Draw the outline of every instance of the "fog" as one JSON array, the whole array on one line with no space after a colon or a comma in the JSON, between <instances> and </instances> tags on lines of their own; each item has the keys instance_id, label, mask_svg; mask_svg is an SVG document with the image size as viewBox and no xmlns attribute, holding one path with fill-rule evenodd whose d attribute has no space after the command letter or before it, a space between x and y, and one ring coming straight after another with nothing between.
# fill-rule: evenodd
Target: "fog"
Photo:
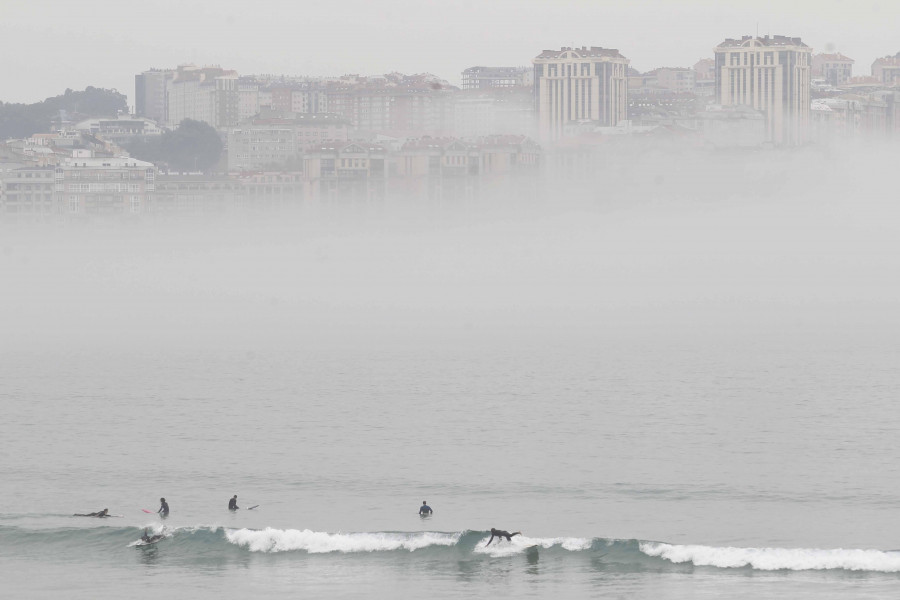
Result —
<instances>
[{"instance_id":1,"label":"fog","mask_svg":"<svg viewBox=\"0 0 900 600\"><path fill-rule=\"evenodd\" d=\"M668 150L645 153L627 168L617 168L566 183L543 180L531 199L496 195L465 204L333 207L234 215L203 221L94 221L80 224L4 225L0 229L0 324L9 352L42 352L256 350L350 351L402 345L425 348L536 345L575 349L582 345L647 344L828 344L836 350L855 345L892 343L899 329L900 211L889 175L896 161L890 147L871 143L843 147L722 153Z\"/></svg>"}]
</instances>

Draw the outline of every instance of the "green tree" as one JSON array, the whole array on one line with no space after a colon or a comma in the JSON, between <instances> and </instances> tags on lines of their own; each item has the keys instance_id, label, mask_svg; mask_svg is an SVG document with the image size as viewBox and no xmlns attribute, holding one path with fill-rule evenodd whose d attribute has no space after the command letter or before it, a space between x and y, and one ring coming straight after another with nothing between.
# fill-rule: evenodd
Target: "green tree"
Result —
<instances>
[{"instance_id":1,"label":"green tree","mask_svg":"<svg viewBox=\"0 0 900 600\"><path fill-rule=\"evenodd\" d=\"M136 142L128 146L129 152L138 159L145 160L179 171L205 171L215 166L221 157L224 146L220 137L214 128L203 122L186 119L174 130L164 133L158 140Z\"/></svg>"}]
</instances>

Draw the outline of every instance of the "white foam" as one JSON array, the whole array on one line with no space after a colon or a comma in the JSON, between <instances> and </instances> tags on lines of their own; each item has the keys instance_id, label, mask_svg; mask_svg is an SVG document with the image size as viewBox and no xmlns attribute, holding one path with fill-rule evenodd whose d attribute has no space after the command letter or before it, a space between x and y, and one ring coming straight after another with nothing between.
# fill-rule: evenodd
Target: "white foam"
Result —
<instances>
[{"instance_id":1,"label":"white foam","mask_svg":"<svg viewBox=\"0 0 900 600\"><path fill-rule=\"evenodd\" d=\"M812 549L716 547L696 545L675 545L645 542L640 544L640 550L649 556L660 557L675 563L683 563L690 562L698 566L712 566L724 568L736 568L748 566L761 570L816 570L841 569L857 571L900 572L900 553L876 550L852 549Z\"/></svg>"},{"instance_id":2,"label":"white foam","mask_svg":"<svg viewBox=\"0 0 900 600\"><path fill-rule=\"evenodd\" d=\"M508 556L523 553L533 546L547 549L555 546L559 546L566 550L574 552L586 550L591 547L592 540L583 538L532 538L522 535L513 537L510 541L495 538L490 546L486 546L489 536L476 546L474 550L475 553L487 554L494 557Z\"/></svg>"},{"instance_id":3,"label":"white foam","mask_svg":"<svg viewBox=\"0 0 900 600\"><path fill-rule=\"evenodd\" d=\"M460 536L459 532L451 534L430 532L414 533L331 533L306 530L267 528L263 530L240 529L236 530L225 530L226 537L229 542L245 547L254 552L273 552L303 550L312 553L344 552L342 553L400 550L412 551L431 546L451 546L456 544Z\"/></svg>"}]
</instances>

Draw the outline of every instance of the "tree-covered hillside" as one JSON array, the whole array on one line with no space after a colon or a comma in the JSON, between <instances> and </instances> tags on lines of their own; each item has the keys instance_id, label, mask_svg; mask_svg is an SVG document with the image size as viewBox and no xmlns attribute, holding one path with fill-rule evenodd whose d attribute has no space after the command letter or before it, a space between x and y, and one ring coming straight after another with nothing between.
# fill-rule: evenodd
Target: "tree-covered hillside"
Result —
<instances>
[{"instance_id":1,"label":"tree-covered hillside","mask_svg":"<svg viewBox=\"0 0 900 600\"><path fill-rule=\"evenodd\" d=\"M16 139L28 137L33 134L49 132L53 123L60 120L60 111L65 111L66 117L71 120L77 120L82 118L104 116L114 117L120 111L127 111L127 97L115 90L89 87L82 91L65 90L65 94L49 98L41 102L30 104L4 103L0 101L0 140L12 138Z\"/></svg>"}]
</instances>

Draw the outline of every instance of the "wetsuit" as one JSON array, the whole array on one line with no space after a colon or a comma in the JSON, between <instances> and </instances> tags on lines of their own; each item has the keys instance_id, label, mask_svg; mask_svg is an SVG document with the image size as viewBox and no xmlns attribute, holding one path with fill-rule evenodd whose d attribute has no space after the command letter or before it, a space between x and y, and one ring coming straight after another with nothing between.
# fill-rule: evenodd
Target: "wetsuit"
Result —
<instances>
[{"instance_id":1,"label":"wetsuit","mask_svg":"<svg viewBox=\"0 0 900 600\"><path fill-rule=\"evenodd\" d=\"M428 515L432 514L433 510L426 504L422 503L424 504L420 507L419 514L422 515Z\"/></svg>"},{"instance_id":2,"label":"wetsuit","mask_svg":"<svg viewBox=\"0 0 900 600\"><path fill-rule=\"evenodd\" d=\"M518 535L521 535L521 532L517 532L511 533L502 530L498 530L494 528L491 528L491 537L489 541L486 546L490 544L496 536L501 539L505 538L509 541L511 541L511 537Z\"/></svg>"},{"instance_id":3,"label":"wetsuit","mask_svg":"<svg viewBox=\"0 0 900 600\"><path fill-rule=\"evenodd\" d=\"M166 501L161 501L161 505L159 511L158 509L158 514L162 515L163 516L168 516L169 512L169 507Z\"/></svg>"},{"instance_id":4,"label":"wetsuit","mask_svg":"<svg viewBox=\"0 0 900 600\"><path fill-rule=\"evenodd\" d=\"M239 509L237 505L236 497L234 497L229 500L228 507L228 509L233 511Z\"/></svg>"}]
</instances>

